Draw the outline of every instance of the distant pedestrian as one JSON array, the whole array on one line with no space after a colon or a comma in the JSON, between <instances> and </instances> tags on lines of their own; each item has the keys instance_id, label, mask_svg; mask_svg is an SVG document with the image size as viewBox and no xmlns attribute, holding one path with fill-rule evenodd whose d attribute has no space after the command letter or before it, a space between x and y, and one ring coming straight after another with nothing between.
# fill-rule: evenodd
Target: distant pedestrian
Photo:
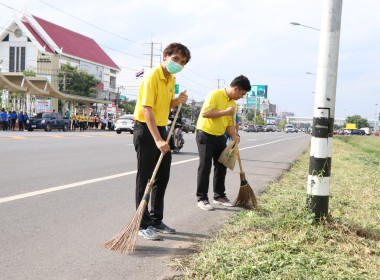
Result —
<instances>
[{"instance_id":1,"label":"distant pedestrian","mask_svg":"<svg viewBox=\"0 0 380 280\"><path fill-rule=\"evenodd\" d=\"M91 114L88 118L88 125L89 129L92 129L93 127L93 123L94 125L93 121L93 117Z\"/></svg>"},{"instance_id":2,"label":"distant pedestrian","mask_svg":"<svg viewBox=\"0 0 380 280\"><path fill-rule=\"evenodd\" d=\"M103 116L100 121L101 121L101 130L105 130L106 128L107 123L107 119L105 115L103 115Z\"/></svg>"},{"instance_id":3,"label":"distant pedestrian","mask_svg":"<svg viewBox=\"0 0 380 280\"><path fill-rule=\"evenodd\" d=\"M24 118L23 113L21 110L18 115L18 121L19 127L19 131L23 131L24 129L24 124L23 120Z\"/></svg>"},{"instance_id":4,"label":"distant pedestrian","mask_svg":"<svg viewBox=\"0 0 380 280\"><path fill-rule=\"evenodd\" d=\"M71 113L69 109L65 109L65 114L64 118L66 119L70 119L70 115Z\"/></svg>"},{"instance_id":5,"label":"distant pedestrian","mask_svg":"<svg viewBox=\"0 0 380 280\"><path fill-rule=\"evenodd\" d=\"M79 121L80 131L81 131L85 132L84 131L86 127L87 121L87 117L85 113L83 116L83 114L79 117Z\"/></svg>"},{"instance_id":6,"label":"distant pedestrian","mask_svg":"<svg viewBox=\"0 0 380 280\"><path fill-rule=\"evenodd\" d=\"M7 131L8 123L8 116L4 108L2 108L0 116L1 116L2 128L3 131Z\"/></svg>"},{"instance_id":7,"label":"distant pedestrian","mask_svg":"<svg viewBox=\"0 0 380 280\"><path fill-rule=\"evenodd\" d=\"M95 115L95 117L94 124L96 129L98 129L99 125L99 122L100 120L98 115Z\"/></svg>"},{"instance_id":8,"label":"distant pedestrian","mask_svg":"<svg viewBox=\"0 0 380 280\"><path fill-rule=\"evenodd\" d=\"M78 125L79 118L78 113L74 114L73 113L72 120L72 130L75 131Z\"/></svg>"},{"instance_id":9,"label":"distant pedestrian","mask_svg":"<svg viewBox=\"0 0 380 280\"><path fill-rule=\"evenodd\" d=\"M10 110L7 115L8 123L7 130L12 130L11 123L12 121L12 117L11 116L12 112Z\"/></svg>"},{"instance_id":10,"label":"distant pedestrian","mask_svg":"<svg viewBox=\"0 0 380 280\"><path fill-rule=\"evenodd\" d=\"M27 129L27 125L29 118L28 114L26 113L28 112L24 112L23 118L23 122L24 126L23 126L25 130Z\"/></svg>"},{"instance_id":11,"label":"distant pedestrian","mask_svg":"<svg viewBox=\"0 0 380 280\"><path fill-rule=\"evenodd\" d=\"M11 116L11 130L15 131L16 122L17 118L17 114L16 111L12 111Z\"/></svg>"}]
</instances>

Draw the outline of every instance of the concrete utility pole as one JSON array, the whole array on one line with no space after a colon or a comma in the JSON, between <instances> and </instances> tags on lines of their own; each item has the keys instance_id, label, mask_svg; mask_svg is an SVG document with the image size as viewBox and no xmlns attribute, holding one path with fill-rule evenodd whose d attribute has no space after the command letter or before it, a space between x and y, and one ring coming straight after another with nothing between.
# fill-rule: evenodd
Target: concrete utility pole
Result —
<instances>
[{"instance_id":1,"label":"concrete utility pole","mask_svg":"<svg viewBox=\"0 0 380 280\"><path fill-rule=\"evenodd\" d=\"M143 54L146 55L150 55L150 69L152 69L153 65L153 56L162 56L160 55L154 55L154 48L153 48L155 44L157 44L161 45L160 52L162 49L162 43L156 43L152 41L148 43L143 43L146 44L150 44L150 48L151 50L150 54ZM161 60L160 61L161 63Z\"/></svg>"},{"instance_id":2,"label":"concrete utility pole","mask_svg":"<svg viewBox=\"0 0 380 280\"><path fill-rule=\"evenodd\" d=\"M313 124L309 168L309 172L307 188L307 206L315 215L316 220L326 218L328 214L332 149L335 107L336 90L339 48L342 7L342 0L324 0L323 4L322 25L320 38L316 86L314 104Z\"/></svg>"}]
</instances>

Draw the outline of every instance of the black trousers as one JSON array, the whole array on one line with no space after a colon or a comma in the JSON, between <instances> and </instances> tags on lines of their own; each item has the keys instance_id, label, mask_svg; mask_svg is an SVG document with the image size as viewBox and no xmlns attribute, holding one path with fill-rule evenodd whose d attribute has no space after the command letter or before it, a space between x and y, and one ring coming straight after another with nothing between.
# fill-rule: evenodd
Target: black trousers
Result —
<instances>
[{"instance_id":1,"label":"black trousers","mask_svg":"<svg viewBox=\"0 0 380 280\"><path fill-rule=\"evenodd\" d=\"M222 152L226 146L226 139L224 135L218 136L212 135L197 129L196 140L197 144L199 153L199 162L197 184L197 190L196 194L198 201L203 200L208 200L208 196L209 180L212 164L213 161L214 167L213 188L214 194L214 198L223 197L225 196L225 185L226 167L222 164L218 162L219 157Z\"/></svg>"},{"instance_id":2,"label":"black trousers","mask_svg":"<svg viewBox=\"0 0 380 280\"><path fill-rule=\"evenodd\" d=\"M19 121L18 124L19 122L19 131L23 131L23 121Z\"/></svg>"},{"instance_id":3,"label":"black trousers","mask_svg":"<svg viewBox=\"0 0 380 280\"><path fill-rule=\"evenodd\" d=\"M8 126L8 121L2 121L2 129L3 131L7 130Z\"/></svg>"},{"instance_id":4,"label":"black trousers","mask_svg":"<svg viewBox=\"0 0 380 280\"><path fill-rule=\"evenodd\" d=\"M134 127L133 140L137 157L136 193L135 195L136 205L136 209L137 209L144 195L145 189L149 179L152 177L154 169L161 153L157 147L153 138L146 124L136 121ZM163 218L164 204L164 197L170 174L171 158L171 152L167 152L163 158L155 179L153 185L150 200L150 211L146 207L146 209L141 222L140 228L145 229L149 226L159 225ZM166 140L168 134L164 126L158 128L160 134L163 139Z\"/></svg>"}]
</instances>

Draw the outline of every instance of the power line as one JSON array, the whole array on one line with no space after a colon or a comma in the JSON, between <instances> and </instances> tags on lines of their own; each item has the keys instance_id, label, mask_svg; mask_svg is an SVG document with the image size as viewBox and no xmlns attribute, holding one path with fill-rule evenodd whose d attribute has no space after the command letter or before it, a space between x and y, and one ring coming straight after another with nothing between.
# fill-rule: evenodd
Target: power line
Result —
<instances>
[{"instance_id":1,"label":"power line","mask_svg":"<svg viewBox=\"0 0 380 280\"><path fill-rule=\"evenodd\" d=\"M119 38L143 47L146 48L147 48L147 46L143 44L136 42L132 40L119 35L109 31L105 29L95 25L82 19L68 13L46 2L42 0L38 0L48 6L61 12L82 22L102 31L112 35Z\"/></svg>"}]
</instances>

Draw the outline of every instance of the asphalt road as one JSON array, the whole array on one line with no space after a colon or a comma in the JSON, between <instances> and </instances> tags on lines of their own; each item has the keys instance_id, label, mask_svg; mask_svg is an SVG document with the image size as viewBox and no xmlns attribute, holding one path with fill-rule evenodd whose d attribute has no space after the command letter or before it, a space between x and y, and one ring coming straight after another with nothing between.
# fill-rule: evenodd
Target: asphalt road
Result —
<instances>
[{"instance_id":1,"label":"asphalt road","mask_svg":"<svg viewBox=\"0 0 380 280\"><path fill-rule=\"evenodd\" d=\"M105 249L102 244L116 234L128 223L135 213L134 195L136 167L136 158L131 135L111 132L35 132L0 132L0 279L7 279L140 279L162 279L176 274L167 265L173 257L192 253L196 241L210 236L221 228L227 219L241 208L215 207L215 211L203 211L196 206L196 175L198 164L198 157L194 134L185 134L185 145L179 154L173 154L170 182L166 192L164 222L178 230L176 235L163 235L163 241L149 241L139 237L137 242L136 251L133 255L125 255ZM248 181L257 194L265 190L266 185L280 176L309 145L310 136L302 133L295 134L277 133L241 133L240 153ZM232 200L236 197L240 186L239 169L236 165L234 172L228 171L226 179L227 196ZM213 195L210 187L209 198Z\"/></svg>"}]
</instances>

